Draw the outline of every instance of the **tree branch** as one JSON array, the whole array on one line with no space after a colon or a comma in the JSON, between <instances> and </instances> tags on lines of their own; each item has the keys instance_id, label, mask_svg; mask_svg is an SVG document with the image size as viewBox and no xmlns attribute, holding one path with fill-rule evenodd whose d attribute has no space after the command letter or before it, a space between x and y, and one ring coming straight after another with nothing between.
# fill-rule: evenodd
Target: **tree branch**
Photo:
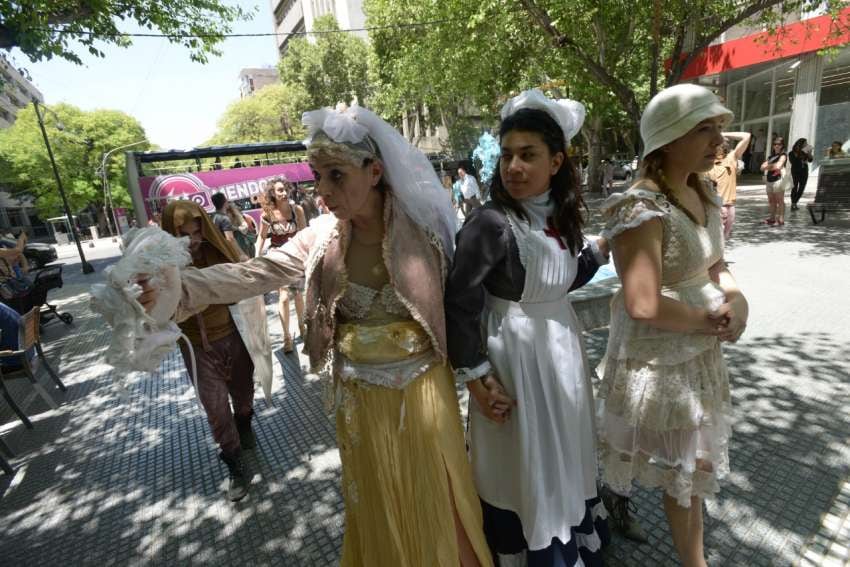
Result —
<instances>
[{"instance_id":1,"label":"tree branch","mask_svg":"<svg viewBox=\"0 0 850 567\"><path fill-rule=\"evenodd\" d=\"M689 53L683 59L680 53L674 52L674 56L671 62L671 68L667 80L667 86L675 84L679 81L684 71L696 57L727 30L753 16L776 5L783 4L784 0L759 0L746 7L740 12L720 22L716 28L699 39Z\"/></svg>"},{"instance_id":2,"label":"tree branch","mask_svg":"<svg viewBox=\"0 0 850 567\"><path fill-rule=\"evenodd\" d=\"M577 43L574 39L558 30L547 13L537 5L534 0L518 0L532 18L552 39L556 47L570 51L586 68L586 69L602 83L613 91L636 126L640 119L640 109L635 96L631 88L608 72L608 70L587 54Z\"/></svg>"}]
</instances>

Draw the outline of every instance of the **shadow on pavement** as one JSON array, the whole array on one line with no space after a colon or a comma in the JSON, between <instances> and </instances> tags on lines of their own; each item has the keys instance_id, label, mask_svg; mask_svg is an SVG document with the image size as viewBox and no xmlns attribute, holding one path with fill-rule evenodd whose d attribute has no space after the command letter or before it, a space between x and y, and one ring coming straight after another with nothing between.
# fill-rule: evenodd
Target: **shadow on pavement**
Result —
<instances>
[{"instance_id":1,"label":"shadow on pavement","mask_svg":"<svg viewBox=\"0 0 850 567\"><path fill-rule=\"evenodd\" d=\"M779 335L752 338L724 349L732 381L733 407L733 434L730 444L731 475L721 485L721 492L717 500L708 504L705 544L709 565L762 566L792 565L798 561L803 547L821 526L821 519L838 493L843 479L848 475L846 433L850 428L848 377L850 373L850 346L837 343L828 334L816 334L800 337ZM640 521L650 535L650 542L641 546L617 536L607 554L607 563L620 566L677 565L662 507L660 491L637 489L633 494ZM594 367L603 354L608 330L600 330L588 335L588 351Z\"/></svg>"},{"instance_id":2,"label":"shadow on pavement","mask_svg":"<svg viewBox=\"0 0 850 567\"><path fill-rule=\"evenodd\" d=\"M286 382L274 391L272 407L259 394L255 403L258 448L245 456L253 477L250 495L239 504L226 501L226 469L220 462L206 422L191 392L180 354L175 350L156 374L123 376L132 401L123 405L112 385L113 372L101 362L107 338L95 316L87 311L88 296L80 294L62 305L76 316L75 329L50 341L47 356L55 361L62 354L60 373L67 379L69 390L59 410L48 413L38 400L28 411L37 429L30 431L3 413L4 438L17 453L15 478L0 476L0 554L9 565L180 564L231 564L334 565L340 552L343 517L338 461L332 424L322 408L321 383L302 374L296 358L279 356Z\"/></svg>"}]
</instances>

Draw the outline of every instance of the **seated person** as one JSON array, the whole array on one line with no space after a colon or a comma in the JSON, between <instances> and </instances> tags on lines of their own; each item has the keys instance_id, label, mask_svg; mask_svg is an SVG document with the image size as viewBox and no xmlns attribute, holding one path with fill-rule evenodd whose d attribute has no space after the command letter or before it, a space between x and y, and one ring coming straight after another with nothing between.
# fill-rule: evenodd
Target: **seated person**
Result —
<instances>
[{"instance_id":1,"label":"seated person","mask_svg":"<svg viewBox=\"0 0 850 567\"><path fill-rule=\"evenodd\" d=\"M10 307L0 302L0 351L14 351L19 350L22 332L22 316ZM0 359L0 369L7 371L13 371L21 368L20 359ZM27 359L32 360L35 352L35 348L31 348L27 353Z\"/></svg>"},{"instance_id":2,"label":"seated person","mask_svg":"<svg viewBox=\"0 0 850 567\"><path fill-rule=\"evenodd\" d=\"M29 265L23 251L27 241L27 237L26 233L22 231L18 236L14 247L6 247L0 242L0 279L4 279L9 277L24 278L29 271Z\"/></svg>"},{"instance_id":3,"label":"seated person","mask_svg":"<svg viewBox=\"0 0 850 567\"><path fill-rule=\"evenodd\" d=\"M847 157L843 149L840 141L833 141L830 147L827 152L827 159L833 159Z\"/></svg>"}]
</instances>

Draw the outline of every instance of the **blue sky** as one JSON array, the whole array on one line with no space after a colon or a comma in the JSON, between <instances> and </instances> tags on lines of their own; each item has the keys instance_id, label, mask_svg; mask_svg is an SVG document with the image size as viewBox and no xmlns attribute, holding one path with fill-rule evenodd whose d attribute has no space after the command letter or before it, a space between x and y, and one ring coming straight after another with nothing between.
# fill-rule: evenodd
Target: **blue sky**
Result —
<instances>
[{"instance_id":1,"label":"blue sky","mask_svg":"<svg viewBox=\"0 0 850 567\"><path fill-rule=\"evenodd\" d=\"M35 85L43 94L47 104L66 102L87 110L101 108L121 110L137 118L144 127L150 141L164 148L186 149L201 144L214 133L216 123L228 104L239 99L239 73L242 68L275 65L278 58L275 37L269 36L256 38L229 38L221 45L222 57L212 57L206 65L192 62L187 50L162 38L134 38L130 49L106 46L106 58L91 57L83 48L74 50L84 61L83 67L60 59L31 64L20 52L13 52L14 59L29 70ZM258 10L252 21L237 23L231 33L272 33L274 25L268 0L238 2L245 7L257 6ZM141 31L127 27L124 31Z\"/></svg>"}]
</instances>

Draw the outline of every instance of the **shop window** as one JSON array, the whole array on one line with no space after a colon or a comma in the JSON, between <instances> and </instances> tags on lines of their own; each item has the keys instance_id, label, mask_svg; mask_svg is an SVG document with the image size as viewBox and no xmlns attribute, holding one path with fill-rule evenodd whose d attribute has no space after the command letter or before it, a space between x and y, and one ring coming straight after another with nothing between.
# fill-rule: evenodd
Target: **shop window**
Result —
<instances>
[{"instance_id":1,"label":"shop window","mask_svg":"<svg viewBox=\"0 0 850 567\"><path fill-rule=\"evenodd\" d=\"M821 86L820 105L829 105L850 102L850 65L844 65L833 68L824 70Z\"/></svg>"},{"instance_id":2,"label":"shop window","mask_svg":"<svg viewBox=\"0 0 850 567\"><path fill-rule=\"evenodd\" d=\"M745 105L744 120L750 120L769 116L772 86L772 70L747 79L744 84L745 92Z\"/></svg>"},{"instance_id":3,"label":"shop window","mask_svg":"<svg viewBox=\"0 0 850 567\"><path fill-rule=\"evenodd\" d=\"M779 114L791 112L793 104L794 92L794 88L795 84L793 75L782 77L777 73L777 78L775 91L774 114Z\"/></svg>"},{"instance_id":4,"label":"shop window","mask_svg":"<svg viewBox=\"0 0 850 567\"><path fill-rule=\"evenodd\" d=\"M737 83L727 87L726 102L727 107L733 112L736 120L740 120L742 116L742 98L741 94L743 85L742 83Z\"/></svg>"},{"instance_id":5,"label":"shop window","mask_svg":"<svg viewBox=\"0 0 850 567\"><path fill-rule=\"evenodd\" d=\"M838 63L825 69L822 78L815 141L815 159L817 163L823 159L832 142L837 141L844 143L850 136L850 64L846 64L848 55L844 55Z\"/></svg>"}]
</instances>

